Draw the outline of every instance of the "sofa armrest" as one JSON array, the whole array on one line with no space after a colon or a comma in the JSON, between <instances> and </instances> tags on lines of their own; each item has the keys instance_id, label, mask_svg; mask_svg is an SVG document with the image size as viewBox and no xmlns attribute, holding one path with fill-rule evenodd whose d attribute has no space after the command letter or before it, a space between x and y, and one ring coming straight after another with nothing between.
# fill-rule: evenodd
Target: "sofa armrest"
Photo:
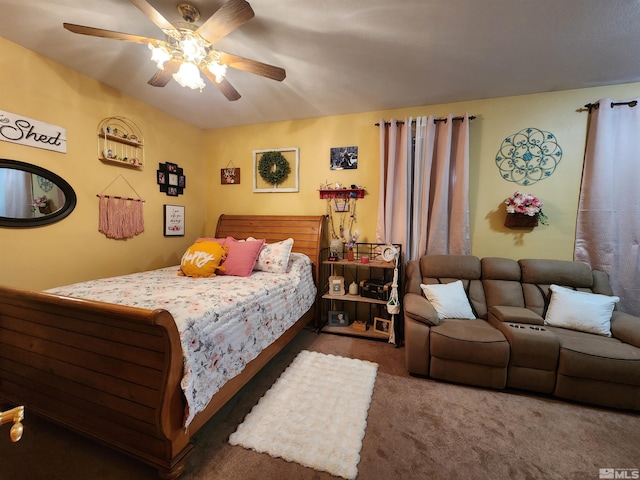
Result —
<instances>
[{"instance_id":1,"label":"sofa armrest","mask_svg":"<svg viewBox=\"0 0 640 480\"><path fill-rule=\"evenodd\" d=\"M504 306L491 306L489 312L490 316L491 316L502 322L520 323L538 325L544 325L544 318L532 311L524 307Z\"/></svg>"},{"instance_id":2,"label":"sofa armrest","mask_svg":"<svg viewBox=\"0 0 640 480\"><path fill-rule=\"evenodd\" d=\"M403 307L405 316L422 323L432 326L438 325L439 321L437 312L429 300L419 294L410 292L405 294L403 300Z\"/></svg>"},{"instance_id":3,"label":"sofa armrest","mask_svg":"<svg viewBox=\"0 0 640 480\"><path fill-rule=\"evenodd\" d=\"M640 318L629 314L617 311L614 310L611 321L611 328L612 336L623 342L630 344L636 347L640 348Z\"/></svg>"}]
</instances>

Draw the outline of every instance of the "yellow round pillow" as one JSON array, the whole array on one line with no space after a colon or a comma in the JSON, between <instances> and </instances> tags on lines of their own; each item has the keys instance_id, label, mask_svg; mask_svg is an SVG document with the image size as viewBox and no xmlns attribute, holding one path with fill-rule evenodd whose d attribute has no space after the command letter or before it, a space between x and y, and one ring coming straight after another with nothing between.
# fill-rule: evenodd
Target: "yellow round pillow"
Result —
<instances>
[{"instance_id":1,"label":"yellow round pillow","mask_svg":"<svg viewBox=\"0 0 640 480\"><path fill-rule=\"evenodd\" d=\"M196 242L186 250L181 260L181 265L179 275L194 277L212 277L216 276L216 272L223 273L225 269L221 264L226 257L228 247L225 247L216 242L210 241Z\"/></svg>"}]
</instances>

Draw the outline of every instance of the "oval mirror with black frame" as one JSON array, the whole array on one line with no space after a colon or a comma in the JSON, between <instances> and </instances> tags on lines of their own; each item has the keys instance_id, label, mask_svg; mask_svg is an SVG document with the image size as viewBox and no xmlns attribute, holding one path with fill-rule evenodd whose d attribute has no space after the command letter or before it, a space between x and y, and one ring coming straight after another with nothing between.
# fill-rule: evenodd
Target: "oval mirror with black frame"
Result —
<instances>
[{"instance_id":1,"label":"oval mirror with black frame","mask_svg":"<svg viewBox=\"0 0 640 480\"><path fill-rule=\"evenodd\" d=\"M77 197L70 184L56 174L44 168L20 161L5 159L0 159L0 227L33 227L51 224L61 220L69 215L76 206Z\"/></svg>"}]
</instances>

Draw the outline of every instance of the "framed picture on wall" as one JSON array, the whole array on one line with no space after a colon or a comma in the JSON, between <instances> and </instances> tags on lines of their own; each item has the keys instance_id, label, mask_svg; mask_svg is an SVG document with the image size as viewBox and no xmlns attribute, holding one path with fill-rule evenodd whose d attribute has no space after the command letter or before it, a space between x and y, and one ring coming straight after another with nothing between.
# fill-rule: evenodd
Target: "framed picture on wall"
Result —
<instances>
[{"instance_id":1,"label":"framed picture on wall","mask_svg":"<svg viewBox=\"0 0 640 480\"><path fill-rule=\"evenodd\" d=\"M164 236L185 236L185 207L177 205L170 205L164 204L164 219L163 223L164 231Z\"/></svg>"},{"instance_id":2,"label":"framed picture on wall","mask_svg":"<svg viewBox=\"0 0 640 480\"><path fill-rule=\"evenodd\" d=\"M183 194L183 191L186 186L186 178L182 169L177 164L168 162L166 163L160 163L157 172L157 182L159 186L160 192L163 192L170 196L177 196Z\"/></svg>"},{"instance_id":3,"label":"framed picture on wall","mask_svg":"<svg viewBox=\"0 0 640 480\"><path fill-rule=\"evenodd\" d=\"M236 185L240 184L240 168L232 167L229 167L221 169L221 181L220 179L222 185Z\"/></svg>"},{"instance_id":4,"label":"framed picture on wall","mask_svg":"<svg viewBox=\"0 0 640 480\"><path fill-rule=\"evenodd\" d=\"M358 165L358 146L348 146L346 147L334 147L330 149L330 170L357 169Z\"/></svg>"},{"instance_id":5,"label":"framed picture on wall","mask_svg":"<svg viewBox=\"0 0 640 480\"><path fill-rule=\"evenodd\" d=\"M273 149L253 150L253 192L299 192L299 147L292 147L290 148Z\"/></svg>"}]
</instances>

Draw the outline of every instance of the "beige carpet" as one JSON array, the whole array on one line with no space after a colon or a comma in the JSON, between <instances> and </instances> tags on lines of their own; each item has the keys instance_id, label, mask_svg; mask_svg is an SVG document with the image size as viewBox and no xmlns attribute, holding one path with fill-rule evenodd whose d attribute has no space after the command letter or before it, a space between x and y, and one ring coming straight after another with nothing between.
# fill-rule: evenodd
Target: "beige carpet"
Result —
<instances>
[{"instance_id":1,"label":"beige carpet","mask_svg":"<svg viewBox=\"0 0 640 480\"><path fill-rule=\"evenodd\" d=\"M356 479L362 441L367 424L366 420L376 378L377 364L357 359L302 350L247 416L231 436L228 443L250 449L350 480ZM323 405L321 409L309 409L308 405L315 404Z\"/></svg>"},{"instance_id":2,"label":"beige carpet","mask_svg":"<svg viewBox=\"0 0 640 480\"><path fill-rule=\"evenodd\" d=\"M404 372L404 350L382 342L305 331L205 426L194 439L196 447L182 478L188 480L277 480L293 478L303 480L336 480L331 475L229 444L228 439L249 412L302 349L371 361L379 365L358 467L358 480L438 480L465 479L484 480L519 479L598 480L600 468L640 468L640 414L597 408L526 394L499 392L410 377ZM0 427L0 479L73 480L144 480L157 478L154 470L63 429L31 416L26 413L24 438L17 444L10 443L7 425ZM322 405L313 402L308 409L323 409Z\"/></svg>"}]
</instances>

